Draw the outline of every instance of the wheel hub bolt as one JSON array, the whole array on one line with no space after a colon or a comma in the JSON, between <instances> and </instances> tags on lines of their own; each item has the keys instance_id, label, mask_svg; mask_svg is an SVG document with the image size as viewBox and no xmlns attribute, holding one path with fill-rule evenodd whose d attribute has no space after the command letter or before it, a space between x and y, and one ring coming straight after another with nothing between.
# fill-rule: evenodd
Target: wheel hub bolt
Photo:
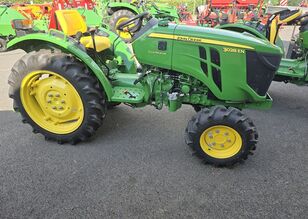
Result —
<instances>
[{"instance_id":1,"label":"wheel hub bolt","mask_svg":"<svg viewBox=\"0 0 308 219\"><path fill-rule=\"evenodd\" d=\"M60 97L60 94L56 94L56 97Z\"/></svg>"},{"instance_id":2,"label":"wheel hub bolt","mask_svg":"<svg viewBox=\"0 0 308 219\"><path fill-rule=\"evenodd\" d=\"M216 133L220 133L220 131L218 130L216 130Z\"/></svg>"},{"instance_id":3,"label":"wheel hub bolt","mask_svg":"<svg viewBox=\"0 0 308 219\"><path fill-rule=\"evenodd\" d=\"M51 108L55 110L58 108L54 106Z\"/></svg>"},{"instance_id":4,"label":"wheel hub bolt","mask_svg":"<svg viewBox=\"0 0 308 219\"><path fill-rule=\"evenodd\" d=\"M61 106L57 109L61 110L65 109Z\"/></svg>"},{"instance_id":5,"label":"wheel hub bolt","mask_svg":"<svg viewBox=\"0 0 308 219\"><path fill-rule=\"evenodd\" d=\"M65 101L63 100L60 102L63 104L65 104Z\"/></svg>"},{"instance_id":6,"label":"wheel hub bolt","mask_svg":"<svg viewBox=\"0 0 308 219\"><path fill-rule=\"evenodd\" d=\"M51 94L49 94L48 97L53 97L53 95Z\"/></svg>"}]
</instances>

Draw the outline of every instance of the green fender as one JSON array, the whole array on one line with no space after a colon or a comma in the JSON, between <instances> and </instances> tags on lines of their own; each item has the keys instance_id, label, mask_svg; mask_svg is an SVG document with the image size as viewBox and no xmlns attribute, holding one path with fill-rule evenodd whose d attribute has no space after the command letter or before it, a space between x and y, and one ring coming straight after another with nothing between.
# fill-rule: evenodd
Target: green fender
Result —
<instances>
[{"instance_id":1,"label":"green fender","mask_svg":"<svg viewBox=\"0 0 308 219\"><path fill-rule=\"evenodd\" d=\"M9 50L21 49L26 52L30 52L37 48L43 49L44 48L56 48L73 55L79 59L86 64L89 69L93 72L100 82L107 96L108 100L111 100L113 93L112 87L109 81L101 69L89 55L82 50L77 46L70 42L69 42L67 37L63 35L63 33L57 31L53 31L48 34L39 33L29 34L21 37L17 37L10 41L7 46ZM58 36L53 36L53 34L56 35Z\"/></svg>"},{"instance_id":2,"label":"green fender","mask_svg":"<svg viewBox=\"0 0 308 219\"><path fill-rule=\"evenodd\" d=\"M217 26L214 28L228 30L242 33L245 32L246 32L255 36L262 39L267 40L266 36L257 30L252 27L242 24L238 24L234 23L236 24L227 24L219 26Z\"/></svg>"},{"instance_id":3,"label":"green fender","mask_svg":"<svg viewBox=\"0 0 308 219\"><path fill-rule=\"evenodd\" d=\"M137 6L132 5L129 3L113 2L108 4L108 8L109 8L115 11L118 10L129 10L136 14L138 14L142 11L136 7Z\"/></svg>"}]
</instances>

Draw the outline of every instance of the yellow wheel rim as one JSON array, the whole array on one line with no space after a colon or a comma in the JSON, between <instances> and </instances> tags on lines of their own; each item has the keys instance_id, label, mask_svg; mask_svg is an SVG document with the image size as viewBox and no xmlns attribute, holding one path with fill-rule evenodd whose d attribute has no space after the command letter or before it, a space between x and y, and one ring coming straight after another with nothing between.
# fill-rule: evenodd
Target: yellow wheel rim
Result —
<instances>
[{"instance_id":1,"label":"yellow wheel rim","mask_svg":"<svg viewBox=\"0 0 308 219\"><path fill-rule=\"evenodd\" d=\"M242 139L240 135L237 131L230 127L222 125L216 125L218 126L213 126L205 130L202 134L200 138L200 145L203 151L210 156L214 158L220 159L224 159L229 158L237 154L240 150L242 146Z\"/></svg>"},{"instance_id":2,"label":"yellow wheel rim","mask_svg":"<svg viewBox=\"0 0 308 219\"><path fill-rule=\"evenodd\" d=\"M35 71L30 73L22 80L20 92L21 101L25 110L32 120L43 129L55 134L68 134L73 132L79 128L83 121L84 115L84 109L82 101L78 93L71 83L59 74L52 72L43 70L41 71Z\"/></svg>"},{"instance_id":3,"label":"yellow wheel rim","mask_svg":"<svg viewBox=\"0 0 308 219\"><path fill-rule=\"evenodd\" d=\"M127 32L117 30L117 33L122 39L129 40L131 39L131 35ZM116 23L116 30L118 26L122 23L130 19L129 17L123 17L119 19ZM135 26L135 24L132 24L126 27L131 28Z\"/></svg>"}]
</instances>

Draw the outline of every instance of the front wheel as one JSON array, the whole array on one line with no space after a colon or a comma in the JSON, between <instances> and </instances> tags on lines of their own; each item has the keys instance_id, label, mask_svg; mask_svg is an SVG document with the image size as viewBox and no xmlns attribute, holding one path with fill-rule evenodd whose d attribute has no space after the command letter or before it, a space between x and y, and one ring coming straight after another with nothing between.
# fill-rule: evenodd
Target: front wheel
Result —
<instances>
[{"instance_id":1,"label":"front wheel","mask_svg":"<svg viewBox=\"0 0 308 219\"><path fill-rule=\"evenodd\" d=\"M91 74L86 66L71 56L61 53L53 53L47 50L38 51L27 54L23 57L13 66L11 75L9 77L9 83L10 87L9 94L14 101L14 109L22 114L23 122L28 123L33 127L33 132L43 134L48 139L63 143L69 142L73 144L83 141L94 135L96 130L100 127L106 112L106 104L104 92L100 87L98 80Z\"/></svg>"},{"instance_id":2,"label":"front wheel","mask_svg":"<svg viewBox=\"0 0 308 219\"><path fill-rule=\"evenodd\" d=\"M249 154L252 154L252 150L255 150L258 137L256 129L252 121L239 110L232 107L228 108L221 106L216 106L209 109L205 108L200 111L190 120L186 129L186 143L195 151L197 155L207 163L219 166L230 166L243 160L247 159Z\"/></svg>"}]
</instances>

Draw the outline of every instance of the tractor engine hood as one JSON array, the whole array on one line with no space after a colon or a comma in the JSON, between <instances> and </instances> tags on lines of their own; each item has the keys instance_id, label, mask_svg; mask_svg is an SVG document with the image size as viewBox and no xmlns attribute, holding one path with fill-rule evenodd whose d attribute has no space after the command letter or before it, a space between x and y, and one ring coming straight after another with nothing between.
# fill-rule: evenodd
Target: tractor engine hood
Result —
<instances>
[{"instance_id":1,"label":"tractor engine hood","mask_svg":"<svg viewBox=\"0 0 308 219\"><path fill-rule=\"evenodd\" d=\"M213 28L197 27L182 25L176 25L174 28L174 39L176 40L189 41L199 43L197 42L216 45L220 46L238 48L251 50L255 50L256 52L276 54L281 56L282 52L281 49L274 45L270 44L266 41L258 38L250 34L246 33L238 33L231 31L224 30L220 30Z\"/></svg>"},{"instance_id":2,"label":"tractor engine hood","mask_svg":"<svg viewBox=\"0 0 308 219\"><path fill-rule=\"evenodd\" d=\"M254 102L263 101L266 97L268 89L279 66L282 55L281 49L265 40L257 38L251 35L243 33L238 33L230 31L211 28L196 27L172 24L166 25L158 25L154 22L142 30L143 34L133 42L133 48L138 59L141 65L147 65L188 75L199 80L210 90L209 94L210 98L215 99L242 102Z\"/></svg>"}]
</instances>

